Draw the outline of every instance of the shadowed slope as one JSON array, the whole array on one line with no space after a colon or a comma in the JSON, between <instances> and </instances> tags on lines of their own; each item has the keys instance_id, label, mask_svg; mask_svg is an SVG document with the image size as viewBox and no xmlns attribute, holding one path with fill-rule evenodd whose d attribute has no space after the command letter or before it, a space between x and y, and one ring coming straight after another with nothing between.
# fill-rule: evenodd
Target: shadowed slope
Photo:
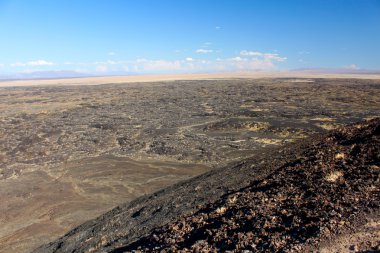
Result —
<instances>
[{"instance_id":1,"label":"shadowed slope","mask_svg":"<svg viewBox=\"0 0 380 253\"><path fill-rule=\"evenodd\" d=\"M339 129L322 136L316 136L295 144L289 145L278 149L266 150L250 159L215 170L185 182L180 183L151 195L140 198L127 205L118 207L96 219L83 224L53 243L41 247L34 252L122 252L137 249L146 251L175 250L233 250L274 251L293 250L298 251L311 250L332 238L338 233L361 227L370 216L378 221L380 200L379 193L379 180L380 118Z\"/></svg>"}]
</instances>

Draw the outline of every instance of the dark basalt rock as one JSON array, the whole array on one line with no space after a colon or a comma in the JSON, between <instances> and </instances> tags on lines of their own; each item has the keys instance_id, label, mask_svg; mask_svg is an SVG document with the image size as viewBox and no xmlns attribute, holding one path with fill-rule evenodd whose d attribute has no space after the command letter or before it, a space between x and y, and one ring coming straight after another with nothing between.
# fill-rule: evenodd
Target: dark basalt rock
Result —
<instances>
[{"instance_id":1,"label":"dark basalt rock","mask_svg":"<svg viewBox=\"0 0 380 253\"><path fill-rule=\"evenodd\" d=\"M71 231L56 241L38 248L34 252L127 252L137 250L145 252L176 252L180 250L192 252L210 251L217 252L229 250L235 252L240 252L244 250L264 252L296 252L315 251L323 242L334 239L338 234L347 233L362 226L369 216L379 219L380 195L380 118L369 121L355 124L332 131L324 135L317 135L297 143L274 149L267 149L251 158L209 172L197 177L135 200L129 204L118 207L92 221L87 222ZM372 244L364 250L378 250L380 246Z\"/></svg>"}]
</instances>

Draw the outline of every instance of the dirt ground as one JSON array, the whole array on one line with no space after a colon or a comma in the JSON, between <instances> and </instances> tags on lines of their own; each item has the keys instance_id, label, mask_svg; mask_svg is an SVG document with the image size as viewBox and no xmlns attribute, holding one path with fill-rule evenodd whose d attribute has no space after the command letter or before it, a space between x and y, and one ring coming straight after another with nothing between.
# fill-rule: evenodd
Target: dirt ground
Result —
<instances>
[{"instance_id":1,"label":"dirt ground","mask_svg":"<svg viewBox=\"0 0 380 253\"><path fill-rule=\"evenodd\" d=\"M0 87L0 200L2 204L0 208L0 252L8 252L10 248L18 252L27 252L39 245L54 240L72 228L120 204L210 170L254 155L266 148L278 147L345 124L380 116L379 80L349 79L298 78L235 79L164 81L133 83L108 84L92 86L74 84L86 84L87 79L78 79L67 81L57 80L20 82L57 85L50 86Z\"/></svg>"},{"instance_id":2,"label":"dirt ground","mask_svg":"<svg viewBox=\"0 0 380 253\"><path fill-rule=\"evenodd\" d=\"M380 144L380 118L358 123L276 148L268 148L250 158L235 162L166 188L153 194L138 198L130 203L121 205L93 220L87 222L72 230L60 239L42 246L33 252L40 253L63 252L263 252L377 252L380 248L380 239L378 229L380 198L378 190L380 186Z\"/></svg>"}]
</instances>

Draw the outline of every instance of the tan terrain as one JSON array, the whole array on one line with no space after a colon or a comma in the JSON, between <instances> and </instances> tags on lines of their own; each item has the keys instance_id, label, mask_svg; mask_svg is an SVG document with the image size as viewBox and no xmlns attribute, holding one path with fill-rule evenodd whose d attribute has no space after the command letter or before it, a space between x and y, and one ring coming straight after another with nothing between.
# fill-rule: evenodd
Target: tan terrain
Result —
<instances>
[{"instance_id":1,"label":"tan terrain","mask_svg":"<svg viewBox=\"0 0 380 253\"><path fill-rule=\"evenodd\" d=\"M97 80L105 85L87 86L88 79L33 81L19 81L17 85L36 83L46 85L10 87L4 81L0 93L0 220L0 252L27 252L44 243L54 240L76 226L103 213L111 208L185 179L199 175L213 168L258 154L265 148L277 147L317 133L322 133L341 125L380 116L379 81L366 79L286 78L240 79L217 79L208 77L203 80L195 80L116 83L117 78L113 81Z\"/></svg>"}]
</instances>

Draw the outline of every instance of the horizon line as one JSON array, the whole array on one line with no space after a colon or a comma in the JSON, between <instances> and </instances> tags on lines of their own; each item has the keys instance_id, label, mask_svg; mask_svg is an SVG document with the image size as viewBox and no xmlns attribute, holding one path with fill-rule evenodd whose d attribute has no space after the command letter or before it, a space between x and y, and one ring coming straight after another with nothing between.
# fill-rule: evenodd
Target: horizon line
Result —
<instances>
[{"instance_id":1,"label":"horizon line","mask_svg":"<svg viewBox=\"0 0 380 253\"><path fill-rule=\"evenodd\" d=\"M290 71L261 71L259 72L226 72L204 73L163 74L114 75L66 77L42 78L20 79L5 80L0 79L0 87L40 86L57 86L80 85L95 85L110 84L133 83L154 82L165 81L196 80L232 79L238 79L242 78L247 79L274 78L289 78L304 79L327 78L338 78L367 79L380 79L380 72L372 73L342 73L324 72ZM41 81L37 83L36 81Z\"/></svg>"}]
</instances>

